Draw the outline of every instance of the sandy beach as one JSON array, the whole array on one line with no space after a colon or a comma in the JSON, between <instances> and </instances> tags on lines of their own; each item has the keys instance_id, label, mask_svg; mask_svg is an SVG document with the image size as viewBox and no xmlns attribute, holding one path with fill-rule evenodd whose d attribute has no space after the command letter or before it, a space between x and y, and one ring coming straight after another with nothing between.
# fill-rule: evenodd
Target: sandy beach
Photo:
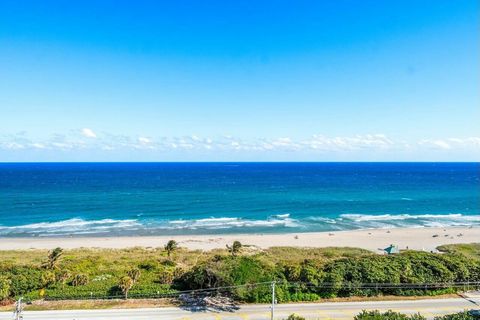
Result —
<instances>
[{"instance_id":1,"label":"sandy beach","mask_svg":"<svg viewBox=\"0 0 480 320\"><path fill-rule=\"evenodd\" d=\"M225 248L225 245L237 240L243 244L266 248L274 246L315 247L329 247L333 246L346 247L358 247L381 253L380 249L392 244L398 245L400 249L433 250L440 245L447 244L480 242L480 227L471 228L465 227L450 227L448 228L404 228L360 230L328 232L302 233L274 234L202 235L167 236L140 236L118 237L86 237L56 238L0 238L0 250L41 249L50 249L58 246L68 249L84 247L95 248L125 248L138 246L145 247L162 247L169 239L174 239L183 247L191 249L211 250L217 248Z\"/></svg>"}]
</instances>

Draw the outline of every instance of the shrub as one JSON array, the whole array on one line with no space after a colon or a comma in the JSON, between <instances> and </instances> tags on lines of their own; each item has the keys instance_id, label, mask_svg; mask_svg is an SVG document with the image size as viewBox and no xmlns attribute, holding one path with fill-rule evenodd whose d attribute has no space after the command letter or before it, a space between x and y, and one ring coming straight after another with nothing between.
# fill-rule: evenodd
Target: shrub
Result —
<instances>
[{"instance_id":1,"label":"shrub","mask_svg":"<svg viewBox=\"0 0 480 320\"><path fill-rule=\"evenodd\" d=\"M173 277L172 282L173 280L173 279L177 279L183 276L187 271L182 267L176 267L173 272Z\"/></svg>"},{"instance_id":2,"label":"shrub","mask_svg":"<svg viewBox=\"0 0 480 320\"><path fill-rule=\"evenodd\" d=\"M43 289L51 286L56 283L56 277L54 273L50 271L45 271L42 275L41 277Z\"/></svg>"},{"instance_id":3,"label":"shrub","mask_svg":"<svg viewBox=\"0 0 480 320\"><path fill-rule=\"evenodd\" d=\"M70 272L66 270L62 270L56 274L56 281L62 284L63 287L71 276Z\"/></svg>"},{"instance_id":4,"label":"shrub","mask_svg":"<svg viewBox=\"0 0 480 320\"><path fill-rule=\"evenodd\" d=\"M0 276L0 301L6 299L10 296L10 290L11 280L4 276Z\"/></svg>"},{"instance_id":5,"label":"shrub","mask_svg":"<svg viewBox=\"0 0 480 320\"><path fill-rule=\"evenodd\" d=\"M165 284L172 284L174 280L174 271L170 269L164 268L158 275L158 283Z\"/></svg>"},{"instance_id":6,"label":"shrub","mask_svg":"<svg viewBox=\"0 0 480 320\"><path fill-rule=\"evenodd\" d=\"M11 286L10 290L13 296L17 296L24 295L29 292L38 290L43 287L42 276L42 271L36 268L29 267L23 266L18 266L10 269L6 275L10 278L11 282Z\"/></svg>"},{"instance_id":7,"label":"shrub","mask_svg":"<svg viewBox=\"0 0 480 320\"><path fill-rule=\"evenodd\" d=\"M467 311L462 312L453 314L435 317L434 320L471 320L480 319L480 316L475 316L471 313Z\"/></svg>"},{"instance_id":8,"label":"shrub","mask_svg":"<svg viewBox=\"0 0 480 320\"><path fill-rule=\"evenodd\" d=\"M225 281L220 273L214 268L207 264L198 264L193 269L185 273L181 278L176 281L176 283L180 288L191 289L200 289L216 287L220 286L225 285Z\"/></svg>"},{"instance_id":9,"label":"shrub","mask_svg":"<svg viewBox=\"0 0 480 320\"><path fill-rule=\"evenodd\" d=\"M139 268L144 270L149 271L155 270L158 266L158 262L154 261L144 261L139 264Z\"/></svg>"},{"instance_id":10,"label":"shrub","mask_svg":"<svg viewBox=\"0 0 480 320\"><path fill-rule=\"evenodd\" d=\"M269 282L274 279L275 273L273 266L267 265L255 257L240 257L236 258L230 257L216 257L204 263L198 265L178 279L176 279L176 285L181 289L200 289L218 287L241 285L243 286L231 290L231 292L239 301L256 302L267 302L271 299Z\"/></svg>"},{"instance_id":11,"label":"shrub","mask_svg":"<svg viewBox=\"0 0 480 320\"><path fill-rule=\"evenodd\" d=\"M79 286L83 286L88 284L89 280L87 275L83 274L76 274L73 278L71 284L76 287Z\"/></svg>"},{"instance_id":12,"label":"shrub","mask_svg":"<svg viewBox=\"0 0 480 320\"><path fill-rule=\"evenodd\" d=\"M301 316L294 314L289 315L286 319L287 320L305 320L305 318Z\"/></svg>"},{"instance_id":13,"label":"shrub","mask_svg":"<svg viewBox=\"0 0 480 320\"><path fill-rule=\"evenodd\" d=\"M390 310L386 312L382 313L377 310L369 311L363 310L362 312L354 317L354 320L426 320L426 318L417 313L418 314L408 315L396 312Z\"/></svg>"}]
</instances>

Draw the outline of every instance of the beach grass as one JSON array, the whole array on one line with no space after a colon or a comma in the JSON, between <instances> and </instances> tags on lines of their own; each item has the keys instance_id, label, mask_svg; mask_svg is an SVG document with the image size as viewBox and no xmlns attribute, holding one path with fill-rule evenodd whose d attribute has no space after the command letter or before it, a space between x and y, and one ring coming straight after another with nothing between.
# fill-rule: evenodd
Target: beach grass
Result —
<instances>
[{"instance_id":1,"label":"beach grass","mask_svg":"<svg viewBox=\"0 0 480 320\"><path fill-rule=\"evenodd\" d=\"M230 253L225 249L216 249L207 251L197 250L188 250L184 248L178 248L170 260L163 248L154 248L135 247L123 249L84 248L65 250L61 263L62 267L73 271L93 273L112 272L121 272L127 270L133 265L139 265L151 262L158 264L164 264L172 260L179 266L189 267L208 260L215 256L226 256ZM339 247L313 248L281 247L273 247L262 250L251 250L243 248L243 254L248 255L254 254L261 258L274 262L298 262L307 259L321 260L325 261L343 257L354 257L364 255L373 255L371 251L359 248ZM0 250L0 260L2 265L21 265L25 266L40 265L44 262L50 250L34 249L29 250Z\"/></svg>"},{"instance_id":2,"label":"beach grass","mask_svg":"<svg viewBox=\"0 0 480 320\"><path fill-rule=\"evenodd\" d=\"M439 251L448 253L461 254L469 257L473 259L480 260L480 243L473 243L469 244L460 244L446 245L442 245L437 248Z\"/></svg>"}]
</instances>

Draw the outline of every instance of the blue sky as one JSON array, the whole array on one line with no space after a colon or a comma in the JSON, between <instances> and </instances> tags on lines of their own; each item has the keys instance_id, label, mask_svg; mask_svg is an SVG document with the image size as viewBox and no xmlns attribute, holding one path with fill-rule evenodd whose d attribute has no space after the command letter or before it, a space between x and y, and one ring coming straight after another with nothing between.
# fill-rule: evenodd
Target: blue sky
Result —
<instances>
[{"instance_id":1,"label":"blue sky","mask_svg":"<svg viewBox=\"0 0 480 320\"><path fill-rule=\"evenodd\" d=\"M480 161L480 6L478 1L144 1L5 1L0 1L0 161L400 161Z\"/></svg>"}]
</instances>

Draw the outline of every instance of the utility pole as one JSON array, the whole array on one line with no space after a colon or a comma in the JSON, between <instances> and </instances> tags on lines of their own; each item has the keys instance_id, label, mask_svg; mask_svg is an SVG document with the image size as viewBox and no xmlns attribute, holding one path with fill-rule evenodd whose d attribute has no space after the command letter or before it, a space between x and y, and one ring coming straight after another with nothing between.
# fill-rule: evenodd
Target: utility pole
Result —
<instances>
[{"instance_id":1,"label":"utility pole","mask_svg":"<svg viewBox=\"0 0 480 320\"><path fill-rule=\"evenodd\" d=\"M271 320L274 320L274 312L276 300L275 295L275 281L272 281L271 287L272 289L272 298L271 315Z\"/></svg>"},{"instance_id":2,"label":"utility pole","mask_svg":"<svg viewBox=\"0 0 480 320\"><path fill-rule=\"evenodd\" d=\"M15 303L14 318L12 319L17 320L22 320L23 318L23 314L22 316L23 310L22 297L20 297L18 301Z\"/></svg>"}]
</instances>

